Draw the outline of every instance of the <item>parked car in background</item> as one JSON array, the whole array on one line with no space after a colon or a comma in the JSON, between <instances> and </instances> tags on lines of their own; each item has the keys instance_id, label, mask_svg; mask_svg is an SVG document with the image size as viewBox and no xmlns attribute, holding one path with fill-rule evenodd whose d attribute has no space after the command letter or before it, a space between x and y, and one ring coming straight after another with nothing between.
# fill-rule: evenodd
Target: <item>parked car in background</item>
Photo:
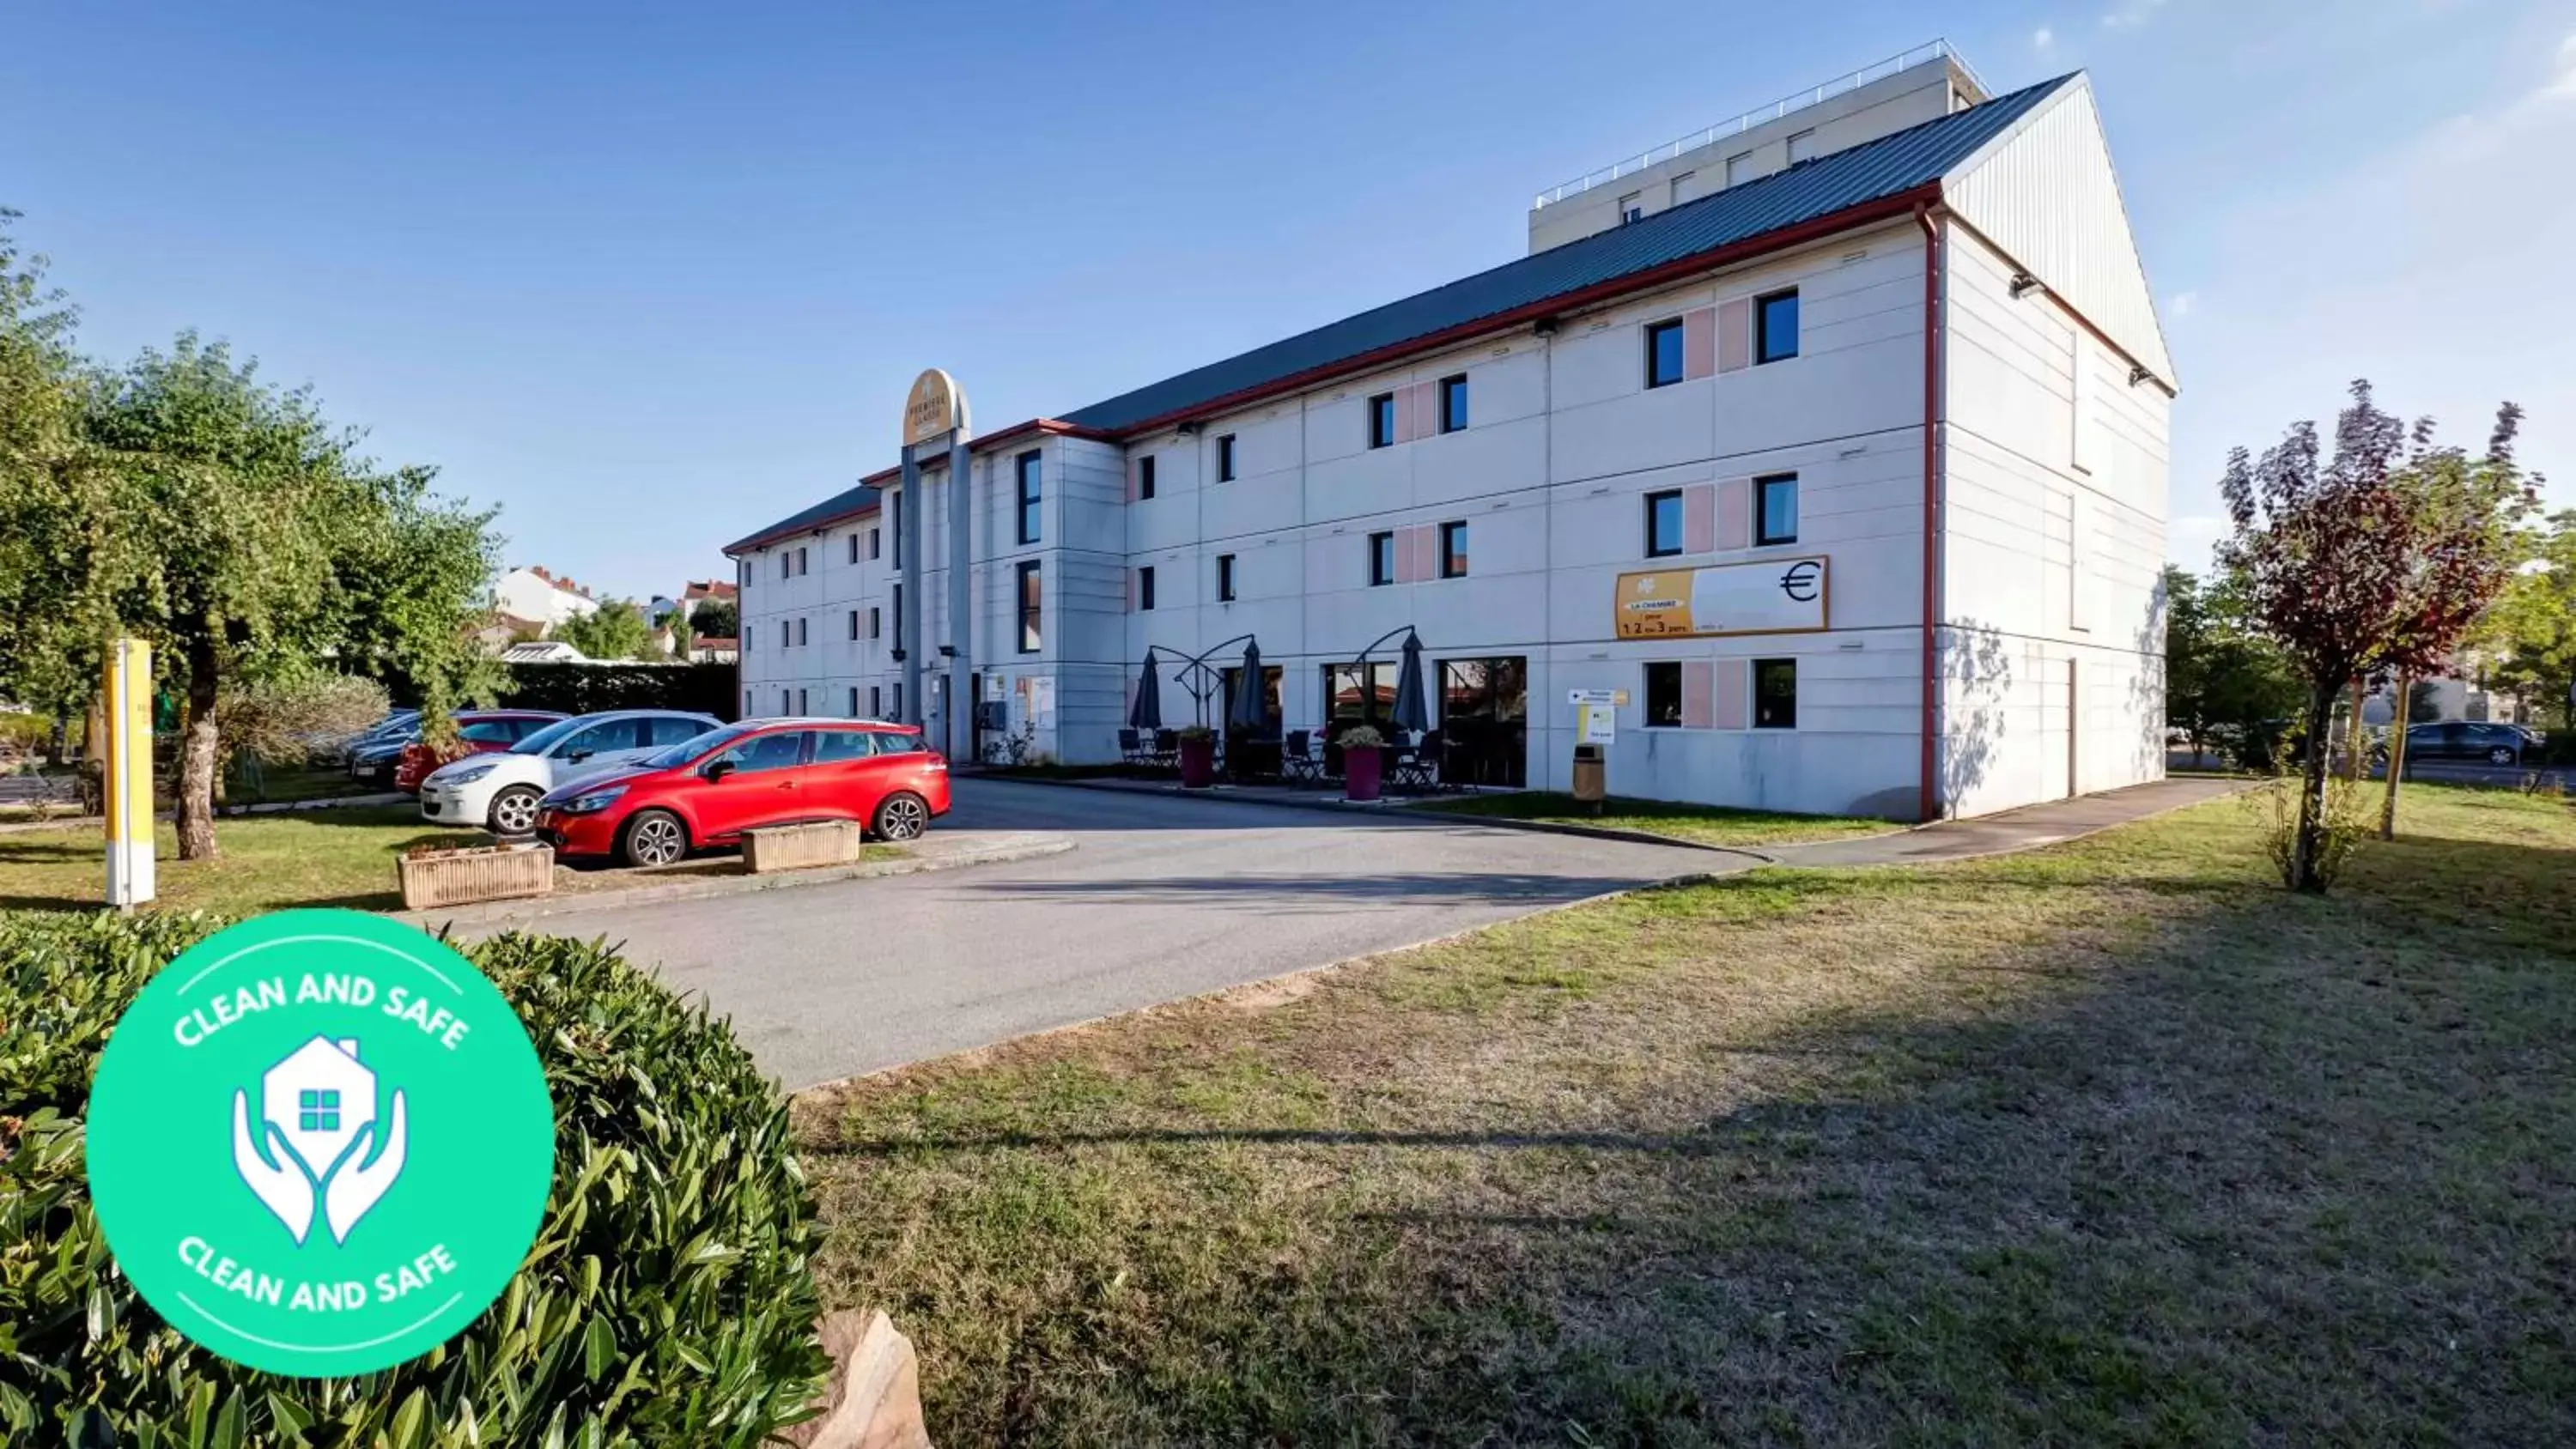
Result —
<instances>
[{"instance_id":1,"label":"parked car in background","mask_svg":"<svg viewBox=\"0 0 2576 1449\"><path fill-rule=\"evenodd\" d=\"M2496 765L2519 765L2534 743L2531 732L2515 724L2475 721L2446 721L2410 726L2406 736L2406 755L2412 761L2445 760L2474 760ZM2374 751L2374 759L2384 766L2388 755L2384 743Z\"/></svg>"},{"instance_id":2,"label":"parked car in background","mask_svg":"<svg viewBox=\"0 0 2576 1449\"><path fill-rule=\"evenodd\" d=\"M541 801L536 832L567 858L612 857L635 866L671 864L694 848L737 843L746 830L813 821L852 820L883 841L915 839L951 806L948 767L913 726L854 720L792 719L744 721L652 755L628 771L597 776L554 789Z\"/></svg>"},{"instance_id":3,"label":"parked car in background","mask_svg":"<svg viewBox=\"0 0 2576 1449\"><path fill-rule=\"evenodd\" d=\"M416 792L425 776L449 761L468 755L501 751L550 724L566 718L558 712L523 710L460 711L453 716L457 737L455 744L441 750L416 737L403 746L392 772L392 787L405 793Z\"/></svg>"},{"instance_id":4,"label":"parked car in background","mask_svg":"<svg viewBox=\"0 0 2576 1449\"><path fill-rule=\"evenodd\" d=\"M352 781L381 788L391 788L402 752L418 739L419 727L416 720L404 729L372 741L354 746L349 753L347 771Z\"/></svg>"},{"instance_id":5,"label":"parked car in background","mask_svg":"<svg viewBox=\"0 0 2576 1449\"><path fill-rule=\"evenodd\" d=\"M535 829L540 798L557 786L628 766L648 755L720 728L721 722L707 714L657 710L631 710L588 714L551 723L497 752L479 754L438 766L419 785L422 818L439 824L481 826L503 836L526 835Z\"/></svg>"},{"instance_id":6,"label":"parked car in background","mask_svg":"<svg viewBox=\"0 0 2576 1449\"><path fill-rule=\"evenodd\" d=\"M347 764L360 749L413 735L417 732L419 717L418 709L396 709L367 728L339 738L314 740L309 747L309 758L315 765L332 766Z\"/></svg>"}]
</instances>

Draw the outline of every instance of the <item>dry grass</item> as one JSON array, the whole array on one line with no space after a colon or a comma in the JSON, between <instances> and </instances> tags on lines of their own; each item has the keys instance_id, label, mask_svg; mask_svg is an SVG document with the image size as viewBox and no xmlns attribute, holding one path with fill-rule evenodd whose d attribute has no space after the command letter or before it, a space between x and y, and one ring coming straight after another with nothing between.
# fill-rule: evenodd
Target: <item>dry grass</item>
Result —
<instances>
[{"instance_id":1,"label":"dry grass","mask_svg":"<svg viewBox=\"0 0 2576 1449\"><path fill-rule=\"evenodd\" d=\"M1935 1443L2576 1442L2576 812L2515 796L2411 788L2409 839L2361 857L2338 897L2294 900L2269 887L2249 817L2225 801L2053 850L1950 868L1841 873L1772 871L1555 914L1253 994L1182 1005L922 1068L805 1105L810 1161L838 1223L823 1267L830 1299L887 1306L922 1347L933 1431L945 1442Z\"/></svg>"},{"instance_id":2,"label":"dry grass","mask_svg":"<svg viewBox=\"0 0 2576 1449\"><path fill-rule=\"evenodd\" d=\"M1525 791L1505 793L1432 797L1410 807L1419 810L1555 824L1584 825L1666 836L1706 845L1752 847L1878 834L1900 828L1885 819L1804 815L1611 797L1597 815L1586 805L1561 792Z\"/></svg>"}]
</instances>

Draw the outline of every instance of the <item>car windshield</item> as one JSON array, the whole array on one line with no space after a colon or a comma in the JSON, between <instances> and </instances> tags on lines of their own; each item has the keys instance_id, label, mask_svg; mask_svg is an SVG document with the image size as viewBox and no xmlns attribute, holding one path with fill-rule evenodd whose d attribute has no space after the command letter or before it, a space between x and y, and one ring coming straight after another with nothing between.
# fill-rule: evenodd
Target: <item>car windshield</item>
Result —
<instances>
[{"instance_id":1,"label":"car windshield","mask_svg":"<svg viewBox=\"0 0 2576 1449\"><path fill-rule=\"evenodd\" d=\"M641 763L645 768L666 769L680 766L701 755L724 745L757 727L749 724L736 724L711 730L660 751L644 759Z\"/></svg>"},{"instance_id":2,"label":"car windshield","mask_svg":"<svg viewBox=\"0 0 2576 1449\"><path fill-rule=\"evenodd\" d=\"M588 723L596 722L585 717L575 717L554 722L520 740L510 747L509 752L536 755L544 753L556 743Z\"/></svg>"}]
</instances>

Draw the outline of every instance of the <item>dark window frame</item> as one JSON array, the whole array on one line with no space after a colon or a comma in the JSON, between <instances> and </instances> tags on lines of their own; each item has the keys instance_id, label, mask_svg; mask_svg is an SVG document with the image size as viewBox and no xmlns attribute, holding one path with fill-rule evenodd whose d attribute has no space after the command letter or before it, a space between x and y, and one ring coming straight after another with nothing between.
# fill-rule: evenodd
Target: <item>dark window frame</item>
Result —
<instances>
[{"instance_id":1,"label":"dark window frame","mask_svg":"<svg viewBox=\"0 0 2576 1449\"><path fill-rule=\"evenodd\" d=\"M1138 608L1140 612L1156 610L1157 605L1157 579L1155 566L1145 565L1138 568Z\"/></svg>"},{"instance_id":2,"label":"dark window frame","mask_svg":"<svg viewBox=\"0 0 2576 1449\"><path fill-rule=\"evenodd\" d=\"M1222 602L1231 602L1237 599L1236 560L1238 556L1230 552L1216 556L1216 573L1217 601Z\"/></svg>"},{"instance_id":3,"label":"dark window frame","mask_svg":"<svg viewBox=\"0 0 2576 1449\"><path fill-rule=\"evenodd\" d=\"M858 610L854 608L848 611L848 638L854 642L861 637L859 626L860 615Z\"/></svg>"},{"instance_id":4,"label":"dark window frame","mask_svg":"<svg viewBox=\"0 0 2576 1449\"><path fill-rule=\"evenodd\" d=\"M1469 577L1470 567L1468 520L1455 520L1440 523L1437 536L1440 556L1440 576L1443 580Z\"/></svg>"},{"instance_id":5,"label":"dark window frame","mask_svg":"<svg viewBox=\"0 0 2576 1449\"><path fill-rule=\"evenodd\" d=\"M1238 478L1236 448L1237 434L1229 434L1219 436L1216 441L1218 459L1217 482L1222 483L1234 481Z\"/></svg>"},{"instance_id":6,"label":"dark window frame","mask_svg":"<svg viewBox=\"0 0 2576 1449\"><path fill-rule=\"evenodd\" d=\"M1753 363L1757 365L1795 359L1800 353L1803 320L1798 288L1793 287L1757 296L1754 301ZM1792 309L1787 329L1789 333L1786 351L1772 351L1773 304L1787 301Z\"/></svg>"},{"instance_id":7,"label":"dark window frame","mask_svg":"<svg viewBox=\"0 0 2576 1449\"><path fill-rule=\"evenodd\" d=\"M1797 516L1799 512L1798 474L1791 472L1757 477L1753 481L1752 493L1753 503L1752 537L1756 546L1791 545L1798 541ZM1791 528L1783 535L1770 532L1770 511L1767 505L1771 488L1785 483L1790 491Z\"/></svg>"},{"instance_id":8,"label":"dark window frame","mask_svg":"<svg viewBox=\"0 0 2576 1449\"><path fill-rule=\"evenodd\" d=\"M868 630L867 639L878 640L882 638L882 611L880 606L870 606L868 610Z\"/></svg>"},{"instance_id":9,"label":"dark window frame","mask_svg":"<svg viewBox=\"0 0 2576 1449\"><path fill-rule=\"evenodd\" d=\"M882 528L872 526L868 532L869 543L867 557L872 561L882 557Z\"/></svg>"},{"instance_id":10,"label":"dark window frame","mask_svg":"<svg viewBox=\"0 0 2576 1449\"><path fill-rule=\"evenodd\" d=\"M1679 660L1651 660L1643 662L1640 693L1642 727L1648 729L1680 729L1686 714L1684 703L1683 666ZM1669 702L1668 719L1658 719L1659 704ZM1659 680L1669 680L1668 701L1659 698L1668 692L1659 686Z\"/></svg>"},{"instance_id":11,"label":"dark window frame","mask_svg":"<svg viewBox=\"0 0 2576 1449\"><path fill-rule=\"evenodd\" d=\"M1752 727L1759 729L1797 729L1797 659L1793 657L1757 659L1751 662L1752 684L1751 691L1753 715ZM1766 672L1785 671L1788 682L1785 711L1772 704L1767 704L1764 688Z\"/></svg>"},{"instance_id":12,"label":"dark window frame","mask_svg":"<svg viewBox=\"0 0 2576 1449\"><path fill-rule=\"evenodd\" d=\"M1675 557L1686 552L1687 529L1685 491L1680 489L1653 491L1643 496L1645 515L1645 558ZM1669 547L1657 547L1657 506L1666 500L1674 505L1673 517L1674 527Z\"/></svg>"},{"instance_id":13,"label":"dark window frame","mask_svg":"<svg viewBox=\"0 0 2576 1449\"><path fill-rule=\"evenodd\" d=\"M882 718L882 685L870 685L869 690L869 706L866 717L873 718Z\"/></svg>"},{"instance_id":14,"label":"dark window frame","mask_svg":"<svg viewBox=\"0 0 2576 1449\"><path fill-rule=\"evenodd\" d=\"M1396 534L1392 531L1380 531L1368 535L1368 582L1371 587L1392 585L1396 580Z\"/></svg>"},{"instance_id":15,"label":"dark window frame","mask_svg":"<svg viewBox=\"0 0 2576 1449\"><path fill-rule=\"evenodd\" d=\"M1032 450L1016 455L1015 474L1018 497L1018 543L1024 546L1042 542L1042 504L1043 500L1042 451Z\"/></svg>"},{"instance_id":16,"label":"dark window frame","mask_svg":"<svg viewBox=\"0 0 2576 1449\"><path fill-rule=\"evenodd\" d=\"M1149 454L1140 457L1138 461L1138 501L1149 501L1156 497L1157 481L1156 456Z\"/></svg>"},{"instance_id":17,"label":"dark window frame","mask_svg":"<svg viewBox=\"0 0 2576 1449\"><path fill-rule=\"evenodd\" d=\"M1397 423L1396 393L1388 392L1370 396L1366 406L1366 445L1371 450L1389 447L1396 443Z\"/></svg>"},{"instance_id":18,"label":"dark window frame","mask_svg":"<svg viewBox=\"0 0 2576 1449\"><path fill-rule=\"evenodd\" d=\"M806 647L810 645L810 623L809 616L798 616L796 620L796 643L798 647Z\"/></svg>"},{"instance_id":19,"label":"dark window frame","mask_svg":"<svg viewBox=\"0 0 2576 1449\"><path fill-rule=\"evenodd\" d=\"M1030 560L1015 565L1015 578L1019 635L1017 652L1023 654L1040 653L1043 648L1043 616L1042 595L1043 583L1040 561Z\"/></svg>"},{"instance_id":20,"label":"dark window frame","mask_svg":"<svg viewBox=\"0 0 2576 1449\"><path fill-rule=\"evenodd\" d=\"M1649 390L1679 384L1687 379L1686 343L1684 339L1684 320L1677 317L1647 324L1643 330L1646 386ZM1673 338L1671 375L1665 376L1658 371L1663 339L1667 336Z\"/></svg>"},{"instance_id":21,"label":"dark window frame","mask_svg":"<svg viewBox=\"0 0 2576 1449\"><path fill-rule=\"evenodd\" d=\"M861 542L859 533L854 531L848 537L848 556L847 563L854 565L861 562Z\"/></svg>"},{"instance_id":22,"label":"dark window frame","mask_svg":"<svg viewBox=\"0 0 2576 1449\"><path fill-rule=\"evenodd\" d=\"M1438 430L1443 435L1465 430L1469 424L1470 410L1469 374L1462 373L1443 378L1439 381L1437 393L1439 415Z\"/></svg>"}]
</instances>

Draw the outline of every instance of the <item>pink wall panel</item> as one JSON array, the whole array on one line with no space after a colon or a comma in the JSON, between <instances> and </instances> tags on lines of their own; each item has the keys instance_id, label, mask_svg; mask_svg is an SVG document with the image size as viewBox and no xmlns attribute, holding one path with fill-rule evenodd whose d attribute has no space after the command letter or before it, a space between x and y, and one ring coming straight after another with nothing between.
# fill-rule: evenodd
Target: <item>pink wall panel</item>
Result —
<instances>
[{"instance_id":1,"label":"pink wall panel","mask_svg":"<svg viewBox=\"0 0 2576 1449\"><path fill-rule=\"evenodd\" d=\"M1129 503L1138 502L1140 461L1132 458L1127 461L1126 468L1125 500Z\"/></svg>"},{"instance_id":2,"label":"pink wall panel","mask_svg":"<svg viewBox=\"0 0 2576 1449\"><path fill-rule=\"evenodd\" d=\"M1418 435L1414 407L1414 397L1411 388L1398 388L1394 395L1395 423L1395 442L1400 443L1411 441Z\"/></svg>"},{"instance_id":3,"label":"pink wall panel","mask_svg":"<svg viewBox=\"0 0 2576 1449\"><path fill-rule=\"evenodd\" d=\"M1715 485L1717 536L1716 545L1720 550L1750 547L1751 531L1750 479L1737 478L1724 480Z\"/></svg>"},{"instance_id":4,"label":"pink wall panel","mask_svg":"<svg viewBox=\"0 0 2576 1449\"><path fill-rule=\"evenodd\" d=\"M1705 729L1712 726L1712 666L1708 661L1682 663L1682 727Z\"/></svg>"},{"instance_id":5,"label":"pink wall panel","mask_svg":"<svg viewBox=\"0 0 2576 1449\"><path fill-rule=\"evenodd\" d=\"M1684 376L1691 379L1703 378L1713 375L1716 370L1716 312L1712 307L1688 311L1684 317Z\"/></svg>"},{"instance_id":6,"label":"pink wall panel","mask_svg":"<svg viewBox=\"0 0 2576 1449\"><path fill-rule=\"evenodd\" d=\"M1748 728L1747 670L1744 661L1737 659L1724 659L1715 662L1711 712L1713 726L1718 729L1734 730Z\"/></svg>"},{"instance_id":7,"label":"pink wall panel","mask_svg":"<svg viewBox=\"0 0 2576 1449\"><path fill-rule=\"evenodd\" d=\"M1414 424L1412 436L1417 439L1435 435L1438 427L1436 392L1436 384L1418 384L1406 390L1412 402Z\"/></svg>"},{"instance_id":8,"label":"pink wall panel","mask_svg":"<svg viewBox=\"0 0 2576 1449\"><path fill-rule=\"evenodd\" d=\"M1684 552L1690 554L1705 554L1716 549L1716 488L1712 485L1698 485L1683 489L1684 525Z\"/></svg>"},{"instance_id":9,"label":"pink wall panel","mask_svg":"<svg viewBox=\"0 0 2576 1449\"><path fill-rule=\"evenodd\" d=\"M1743 369L1751 364L1751 299L1738 299L1722 304L1718 309L1718 371L1727 372Z\"/></svg>"}]
</instances>

